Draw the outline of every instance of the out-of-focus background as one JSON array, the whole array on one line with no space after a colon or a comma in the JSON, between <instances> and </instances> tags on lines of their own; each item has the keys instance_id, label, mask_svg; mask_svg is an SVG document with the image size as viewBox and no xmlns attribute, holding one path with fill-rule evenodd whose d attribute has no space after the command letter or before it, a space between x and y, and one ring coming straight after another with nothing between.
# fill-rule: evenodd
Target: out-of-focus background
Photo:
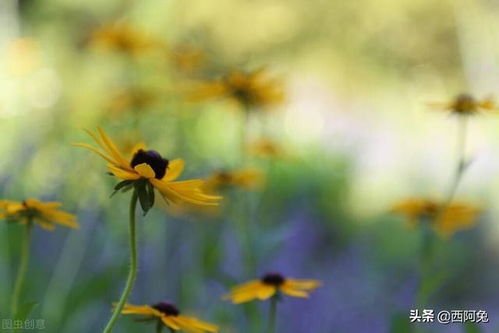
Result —
<instances>
[{"instance_id":1,"label":"out-of-focus background","mask_svg":"<svg viewBox=\"0 0 499 333\"><path fill-rule=\"evenodd\" d=\"M223 189L224 201L219 211L193 211L160 203L139 224L140 270L130 303L149 304L164 300L174 301L183 311L221 326L221 332L262 332L268 304L236 306L220 299L232 286L274 270L295 278L315 278L325 282L309 299L286 299L279 311L278 332L298 333L313 332L410 332L400 324L416 306L421 233L388 213L394 202L411 196L441 197L448 188L456 162L456 118L428 107L430 102L444 102L465 91L482 98L499 94L499 2L491 0L435 1L427 0L329 1L317 0L209 0L160 1L2 0L0 8L0 199L22 200L29 197L61 201L65 210L78 215L81 230L35 231L24 300L40 302L30 317L44 319L47 332L98 332L110 315L110 304L118 299L125 280L128 256L127 227L129 193L108 197L116 180L106 174L104 162L93 153L71 146L72 142L91 142L83 130L102 126L125 152L141 140L167 158L183 158L187 166L183 179L209 177L214 171L258 168L266 180L257 186L229 186ZM437 310L472 309L487 310L492 323L480 326L483 332L496 332L499 313L499 248L496 201L499 194L498 117L491 114L471 118L467 149L472 161L456 194L486 209L475 227L438 241L437 264L447 277L430 297L427 307ZM249 111L227 98L192 98L203 83L212 82L233 70L250 71L262 69L283 88L284 100L269 107ZM0 223L0 318L8 318L8 304L19 256L19 225ZM116 332L153 332L154 326L134 321L129 315L120 318ZM241 137L249 144L265 138L280 152L256 155L242 148ZM418 324L419 332L465 332L463 325Z\"/></svg>"}]
</instances>

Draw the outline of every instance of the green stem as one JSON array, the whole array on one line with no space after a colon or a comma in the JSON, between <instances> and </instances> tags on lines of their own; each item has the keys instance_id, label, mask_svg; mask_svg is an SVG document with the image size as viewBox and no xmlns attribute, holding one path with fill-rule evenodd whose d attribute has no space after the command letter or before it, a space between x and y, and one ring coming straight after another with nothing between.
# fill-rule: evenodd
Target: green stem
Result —
<instances>
[{"instance_id":1,"label":"green stem","mask_svg":"<svg viewBox=\"0 0 499 333\"><path fill-rule=\"evenodd\" d=\"M460 116L459 119L457 137L457 163L453 178L451 183L445 200L439 210L438 214L432 220L422 221L424 225L422 232L421 261L420 271L421 275L421 280L417 298L417 304L420 309L425 306L431 293L438 287L438 282L433 283L433 285L428 285L430 277L435 279L435 272L432 268L434 257L435 243L436 239L430 227L445 211L454 199L459 185L469 163L466 157L467 126L468 120L468 116Z\"/></svg>"},{"instance_id":2,"label":"green stem","mask_svg":"<svg viewBox=\"0 0 499 333\"><path fill-rule=\"evenodd\" d=\"M162 321L159 319L158 318L156 325L156 333L162 333L163 329L164 326Z\"/></svg>"},{"instance_id":3,"label":"green stem","mask_svg":"<svg viewBox=\"0 0 499 333\"><path fill-rule=\"evenodd\" d=\"M459 184L468 165L468 162L466 158L466 149L467 133L467 129L468 117L462 115L459 119L457 138L457 164L453 180L451 183L444 207L452 202L457 190Z\"/></svg>"},{"instance_id":4,"label":"green stem","mask_svg":"<svg viewBox=\"0 0 499 333\"><path fill-rule=\"evenodd\" d=\"M22 289L24 282L28 264L29 259L30 247L30 238L32 226L32 221L30 217L23 231L22 239L21 258L19 266L16 280L14 286L11 302L11 313L14 318L17 316L18 306L21 295Z\"/></svg>"},{"instance_id":5,"label":"green stem","mask_svg":"<svg viewBox=\"0 0 499 333\"><path fill-rule=\"evenodd\" d=\"M118 303L115 308L112 316L104 329L103 333L110 333L119 317L132 289L136 279L137 273L137 252L136 229L135 217L136 213L136 208L138 199L138 195L136 190L134 190L132 196L129 209L129 235L130 257L130 268L127 281L125 287Z\"/></svg>"},{"instance_id":6,"label":"green stem","mask_svg":"<svg viewBox=\"0 0 499 333\"><path fill-rule=\"evenodd\" d=\"M267 333L274 333L276 332L276 328L277 308L278 302L279 300L278 295L274 295L271 299L269 310L268 326Z\"/></svg>"}]
</instances>

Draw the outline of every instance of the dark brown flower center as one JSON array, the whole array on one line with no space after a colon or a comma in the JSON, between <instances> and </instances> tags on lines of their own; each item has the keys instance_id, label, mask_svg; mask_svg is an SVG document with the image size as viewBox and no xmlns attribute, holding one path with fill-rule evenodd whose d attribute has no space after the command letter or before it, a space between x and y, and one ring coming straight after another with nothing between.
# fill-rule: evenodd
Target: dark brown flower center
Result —
<instances>
[{"instance_id":1,"label":"dark brown flower center","mask_svg":"<svg viewBox=\"0 0 499 333\"><path fill-rule=\"evenodd\" d=\"M180 312L173 304L166 302L160 302L153 305L151 307L157 310L166 315L173 316L177 316L181 313Z\"/></svg>"},{"instance_id":2,"label":"dark brown flower center","mask_svg":"<svg viewBox=\"0 0 499 333\"><path fill-rule=\"evenodd\" d=\"M145 163L151 167L155 173L155 178L159 179L163 178L166 173L168 167L169 161L161 156L157 151L153 150L149 150L145 151L141 149L141 150L137 151L133 157L130 163L132 168L140 164Z\"/></svg>"},{"instance_id":3,"label":"dark brown flower center","mask_svg":"<svg viewBox=\"0 0 499 333\"><path fill-rule=\"evenodd\" d=\"M454 104L454 111L460 113L470 113L475 111L477 104L475 100L471 95L467 94L461 94L456 97Z\"/></svg>"},{"instance_id":4,"label":"dark brown flower center","mask_svg":"<svg viewBox=\"0 0 499 333\"><path fill-rule=\"evenodd\" d=\"M276 286L276 287L282 285L285 281L285 279L281 274L277 273L268 273L261 278L261 281L265 284L269 285Z\"/></svg>"}]
</instances>

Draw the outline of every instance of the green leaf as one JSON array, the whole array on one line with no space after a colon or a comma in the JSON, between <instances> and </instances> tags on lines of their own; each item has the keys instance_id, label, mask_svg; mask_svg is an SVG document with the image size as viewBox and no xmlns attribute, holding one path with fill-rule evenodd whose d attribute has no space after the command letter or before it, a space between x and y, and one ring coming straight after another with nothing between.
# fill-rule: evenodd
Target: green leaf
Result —
<instances>
[{"instance_id":1,"label":"green leaf","mask_svg":"<svg viewBox=\"0 0 499 333\"><path fill-rule=\"evenodd\" d=\"M392 333L413 333L414 331L413 327L411 325L408 314L398 313L392 315L390 324L390 328L389 332Z\"/></svg>"},{"instance_id":2,"label":"green leaf","mask_svg":"<svg viewBox=\"0 0 499 333\"><path fill-rule=\"evenodd\" d=\"M130 189L132 184L134 183L134 180L126 180L119 182L114 188L114 190L110 197L114 196L114 194L121 190Z\"/></svg>"},{"instance_id":3,"label":"green leaf","mask_svg":"<svg viewBox=\"0 0 499 333\"><path fill-rule=\"evenodd\" d=\"M39 305L39 302L38 302L32 301L34 302L28 302L21 305L18 310L15 316L16 319L25 320L31 313L35 307Z\"/></svg>"},{"instance_id":4,"label":"green leaf","mask_svg":"<svg viewBox=\"0 0 499 333\"><path fill-rule=\"evenodd\" d=\"M146 188L146 183L142 181L135 183L135 187L138 196L139 202L143 211L143 215L145 216L151 207L148 192Z\"/></svg>"},{"instance_id":5,"label":"green leaf","mask_svg":"<svg viewBox=\"0 0 499 333\"><path fill-rule=\"evenodd\" d=\"M153 207L155 199L155 194L153 185L149 182L147 182L147 191L149 203L150 208L151 207Z\"/></svg>"},{"instance_id":6,"label":"green leaf","mask_svg":"<svg viewBox=\"0 0 499 333\"><path fill-rule=\"evenodd\" d=\"M481 333L482 331L478 324L472 322L468 322L463 325L465 333Z\"/></svg>"}]
</instances>

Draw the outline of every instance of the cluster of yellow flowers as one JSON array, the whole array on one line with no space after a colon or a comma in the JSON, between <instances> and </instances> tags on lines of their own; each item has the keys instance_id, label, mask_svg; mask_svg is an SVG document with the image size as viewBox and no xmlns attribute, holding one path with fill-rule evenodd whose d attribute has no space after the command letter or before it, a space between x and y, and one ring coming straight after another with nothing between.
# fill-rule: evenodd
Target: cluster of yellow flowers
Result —
<instances>
[{"instance_id":1,"label":"cluster of yellow flowers","mask_svg":"<svg viewBox=\"0 0 499 333\"><path fill-rule=\"evenodd\" d=\"M176 159L171 161L164 158L156 151L147 149L144 144L137 144L129 158L125 157L117 148L115 142L99 127L98 134L87 131L97 144L99 148L83 143L74 144L93 151L106 161L108 171L122 181L115 187L115 191L133 190L145 214L154 205L154 190L158 191L167 202L186 203L197 205L217 205L222 196L207 193L217 192L221 186L234 185L245 187L251 187L262 181L259 171L249 169L237 172L227 172L221 171L214 174L207 180L198 179L177 181L184 168L184 160ZM56 224L73 228L79 228L74 215L58 210L61 204L57 202L42 202L35 199L28 199L22 202L0 201L0 218L30 226L35 223L47 230L53 230ZM276 273L270 273L261 278L234 288L225 298L237 304L257 299L264 300L282 294L294 297L308 297L308 293L322 284L316 280L299 280L285 277ZM218 327L191 317L181 315L179 310L172 303L162 302L152 305L133 305L126 303L126 296L121 307L119 303L114 306L123 314L144 315L163 324L172 329L195 333L204 332L218 332Z\"/></svg>"},{"instance_id":2,"label":"cluster of yellow flowers","mask_svg":"<svg viewBox=\"0 0 499 333\"><path fill-rule=\"evenodd\" d=\"M154 206L157 192L172 207L215 207L219 205L224 189L231 187L247 189L260 189L265 182L265 175L261 170L251 167L243 167L239 169L219 169L204 179L179 180L186 163L181 159L166 159L157 151L149 149L142 143L137 143L125 154L100 126L96 132L86 131L97 145L77 142L73 145L91 150L105 160L108 172L119 180L112 193L132 191L130 209L130 269L128 279L120 300L113 305L113 314L103 332L111 332L119 314L130 314L146 316L145 320L156 320L160 332L163 325L174 331L178 330L192 333L217 332L219 328L215 325L182 314L173 303L161 302L150 305L131 305L127 301L137 275L137 250L135 230L135 211L138 203L145 215ZM284 102L282 81L268 78L266 68L253 71L228 70L221 77L200 82L189 92L189 100L199 102L221 98L235 102L247 114L260 110L265 110ZM187 47L176 47L168 48L165 44L134 28L125 22L117 22L97 28L88 38L88 44L91 48L116 52L135 59L140 54L156 54L163 51L181 70L190 71L201 63L204 57L198 50ZM322 285L318 280L302 280L289 278L277 273L269 273L260 278L236 287L223 298L237 304L255 300L280 299L281 295L304 298L309 296L308 292ZM29 231L34 223L47 230L53 230L56 224L73 228L79 227L75 216L59 210L61 203L51 202L44 203L35 199L28 199L22 202L0 201L0 218L26 225ZM115 113L127 110L140 110L153 105L158 99L160 94L131 84L115 93L107 108ZM278 158L286 155L283 149L273 140L265 138L251 143L243 142L242 153L250 153L261 158ZM14 294L12 312L16 314L25 269L21 270ZM27 252L22 256L27 258Z\"/></svg>"},{"instance_id":3,"label":"cluster of yellow flowers","mask_svg":"<svg viewBox=\"0 0 499 333\"><path fill-rule=\"evenodd\" d=\"M467 117L483 112L490 112L499 110L499 108L491 98L479 100L468 94L460 94L450 101L445 103L430 103L430 107L436 110L443 110L459 117L461 124L461 132L457 134L460 146L460 154L455 177L451 190L446 200L437 200L425 198L412 198L404 200L394 205L392 212L400 215L406 218L412 226L428 223L431 228L441 236L448 237L459 231L471 228L475 225L478 217L483 210L476 205L461 201L459 202L454 202L454 195L462 175L469 163L466 158L464 148L464 143Z\"/></svg>"}]
</instances>

